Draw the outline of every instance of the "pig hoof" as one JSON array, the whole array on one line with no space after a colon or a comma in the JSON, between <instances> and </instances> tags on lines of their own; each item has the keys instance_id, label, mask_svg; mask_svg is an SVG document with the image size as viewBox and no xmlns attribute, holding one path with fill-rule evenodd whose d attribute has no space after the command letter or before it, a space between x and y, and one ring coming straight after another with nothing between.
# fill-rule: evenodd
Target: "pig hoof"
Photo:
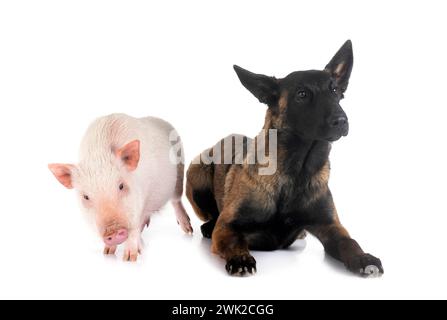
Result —
<instances>
[{"instance_id":1,"label":"pig hoof","mask_svg":"<svg viewBox=\"0 0 447 320\"><path fill-rule=\"evenodd\" d=\"M192 235L193 231L193 229L190 222L190 219L183 206L180 200L177 201L173 201L173 205L174 207L177 220L177 222L185 233L188 234Z\"/></svg>"},{"instance_id":2,"label":"pig hoof","mask_svg":"<svg viewBox=\"0 0 447 320\"><path fill-rule=\"evenodd\" d=\"M104 249L104 255L114 255L116 251L117 247L115 246L111 246L113 247L106 246Z\"/></svg>"},{"instance_id":3,"label":"pig hoof","mask_svg":"<svg viewBox=\"0 0 447 320\"><path fill-rule=\"evenodd\" d=\"M193 233L193 229L189 220L187 221L178 221L178 223L181 227L183 231L187 234L192 235Z\"/></svg>"},{"instance_id":4,"label":"pig hoof","mask_svg":"<svg viewBox=\"0 0 447 320\"><path fill-rule=\"evenodd\" d=\"M138 249L139 250L132 250L126 249L124 253L123 260L123 261L128 262L136 262L138 258L139 253L142 252Z\"/></svg>"}]
</instances>

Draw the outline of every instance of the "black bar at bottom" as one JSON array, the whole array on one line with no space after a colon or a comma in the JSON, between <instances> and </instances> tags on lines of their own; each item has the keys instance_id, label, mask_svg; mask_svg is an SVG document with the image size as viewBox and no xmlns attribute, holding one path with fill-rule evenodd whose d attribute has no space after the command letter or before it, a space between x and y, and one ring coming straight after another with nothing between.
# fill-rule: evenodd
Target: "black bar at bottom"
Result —
<instances>
[{"instance_id":1,"label":"black bar at bottom","mask_svg":"<svg viewBox=\"0 0 447 320\"><path fill-rule=\"evenodd\" d=\"M173 301L169 301L161 302L160 307L165 310L159 314L165 314L168 319L282 319L279 315L284 314L283 319L287 319L286 315L292 306L292 301L285 302L261 301Z\"/></svg>"}]
</instances>

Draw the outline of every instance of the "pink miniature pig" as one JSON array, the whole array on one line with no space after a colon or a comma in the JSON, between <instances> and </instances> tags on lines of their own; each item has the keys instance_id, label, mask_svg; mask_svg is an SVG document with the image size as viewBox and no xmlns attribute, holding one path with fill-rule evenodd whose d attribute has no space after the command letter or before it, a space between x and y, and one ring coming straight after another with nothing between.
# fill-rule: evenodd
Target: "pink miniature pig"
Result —
<instances>
[{"instance_id":1,"label":"pink miniature pig","mask_svg":"<svg viewBox=\"0 0 447 320\"><path fill-rule=\"evenodd\" d=\"M173 205L177 220L184 232L191 234L193 230L188 216L181 201L184 171L182 146L180 140L172 141L172 137L178 137L174 128L168 123L160 119L150 117L138 119L122 114L113 114L96 120L89 127L81 144L79 164L50 164L49 168L61 184L70 189L76 189L84 209L89 216L93 217L105 245L104 254L114 254L118 245L125 244L124 261L136 261L142 248L141 233L149 223L151 215L160 209L170 200ZM178 153L174 152L176 146Z\"/></svg>"}]
</instances>

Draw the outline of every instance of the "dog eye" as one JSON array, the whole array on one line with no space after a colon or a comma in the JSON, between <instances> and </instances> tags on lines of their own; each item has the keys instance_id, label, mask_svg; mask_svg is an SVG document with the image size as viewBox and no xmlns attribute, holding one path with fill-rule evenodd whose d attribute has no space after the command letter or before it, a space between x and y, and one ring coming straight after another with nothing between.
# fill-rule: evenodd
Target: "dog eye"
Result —
<instances>
[{"instance_id":1,"label":"dog eye","mask_svg":"<svg viewBox=\"0 0 447 320\"><path fill-rule=\"evenodd\" d=\"M307 92L303 90L299 90L297 93L297 98L302 99L306 98L307 96Z\"/></svg>"},{"instance_id":2,"label":"dog eye","mask_svg":"<svg viewBox=\"0 0 447 320\"><path fill-rule=\"evenodd\" d=\"M83 198L87 201L91 200L90 199L88 195L83 195Z\"/></svg>"},{"instance_id":3,"label":"dog eye","mask_svg":"<svg viewBox=\"0 0 447 320\"><path fill-rule=\"evenodd\" d=\"M119 186L119 190L123 191L122 190L124 189L124 185L122 182Z\"/></svg>"}]
</instances>

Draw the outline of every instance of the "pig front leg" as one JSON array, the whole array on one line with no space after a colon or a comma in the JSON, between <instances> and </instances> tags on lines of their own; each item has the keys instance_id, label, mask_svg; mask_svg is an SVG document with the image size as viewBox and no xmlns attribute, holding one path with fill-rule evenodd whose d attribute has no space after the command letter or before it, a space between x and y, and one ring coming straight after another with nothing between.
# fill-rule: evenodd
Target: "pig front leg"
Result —
<instances>
[{"instance_id":1,"label":"pig front leg","mask_svg":"<svg viewBox=\"0 0 447 320\"><path fill-rule=\"evenodd\" d=\"M142 246L141 232L140 232L136 230L133 230L129 232L129 236L125 243L124 244L124 250L123 261L136 262L138 258L138 255L141 254L142 249L143 245Z\"/></svg>"},{"instance_id":2,"label":"pig front leg","mask_svg":"<svg viewBox=\"0 0 447 320\"><path fill-rule=\"evenodd\" d=\"M183 192L184 168L184 164L180 162L177 166L177 178L174 196L171 201L175 211L176 217L178 223L186 234L193 235L193 229L191 225L190 219L183 205L181 200Z\"/></svg>"},{"instance_id":3,"label":"pig front leg","mask_svg":"<svg viewBox=\"0 0 447 320\"><path fill-rule=\"evenodd\" d=\"M106 245L104 249L104 255L115 255L117 247L118 246L108 246Z\"/></svg>"},{"instance_id":4,"label":"pig front leg","mask_svg":"<svg viewBox=\"0 0 447 320\"><path fill-rule=\"evenodd\" d=\"M181 201L182 200L173 200L172 203L173 206L175 211L177 221L180 226L185 233L191 235L193 234L193 229L191 225L190 219Z\"/></svg>"}]
</instances>

